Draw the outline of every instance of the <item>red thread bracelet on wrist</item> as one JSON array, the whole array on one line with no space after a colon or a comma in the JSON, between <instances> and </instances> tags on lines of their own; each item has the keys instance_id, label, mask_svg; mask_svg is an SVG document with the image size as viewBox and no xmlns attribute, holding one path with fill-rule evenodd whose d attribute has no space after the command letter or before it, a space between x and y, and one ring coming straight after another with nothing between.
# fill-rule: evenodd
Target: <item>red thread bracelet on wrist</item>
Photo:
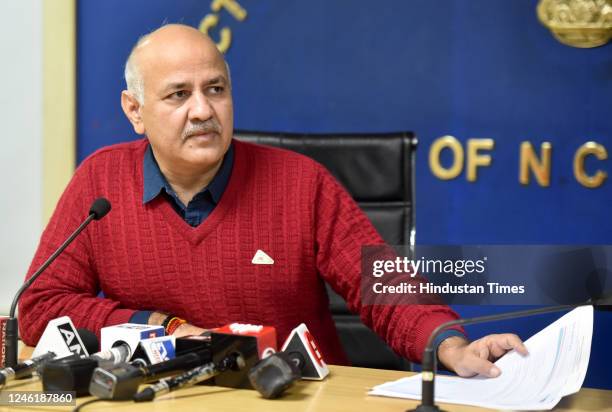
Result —
<instances>
[{"instance_id":1,"label":"red thread bracelet on wrist","mask_svg":"<svg viewBox=\"0 0 612 412\"><path fill-rule=\"evenodd\" d=\"M166 327L166 335L171 335L177 330L180 325L187 323L187 321L183 319L176 317L172 317L168 322L167 326Z\"/></svg>"}]
</instances>

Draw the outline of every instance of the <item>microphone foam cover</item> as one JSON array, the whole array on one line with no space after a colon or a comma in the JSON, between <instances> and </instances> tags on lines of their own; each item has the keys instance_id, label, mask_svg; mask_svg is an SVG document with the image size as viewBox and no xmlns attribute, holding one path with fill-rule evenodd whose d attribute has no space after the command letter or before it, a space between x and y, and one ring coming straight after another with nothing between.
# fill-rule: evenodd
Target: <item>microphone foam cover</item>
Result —
<instances>
[{"instance_id":1,"label":"microphone foam cover","mask_svg":"<svg viewBox=\"0 0 612 412\"><path fill-rule=\"evenodd\" d=\"M111 205L109 201L105 198L102 197L95 200L92 204L89 213L91 215L93 214L95 220L99 220L105 216L111 209Z\"/></svg>"},{"instance_id":2,"label":"microphone foam cover","mask_svg":"<svg viewBox=\"0 0 612 412\"><path fill-rule=\"evenodd\" d=\"M78 328L77 332L81 339L88 353L91 354L98 352L99 348L99 342L95 334L89 330L82 328Z\"/></svg>"},{"instance_id":3,"label":"microphone foam cover","mask_svg":"<svg viewBox=\"0 0 612 412\"><path fill-rule=\"evenodd\" d=\"M281 396L286 389L293 385L294 382L301 378L301 374L297 366L286 353L278 352L260 361L249 371L248 376L253 387L266 399L272 399Z\"/></svg>"}]
</instances>

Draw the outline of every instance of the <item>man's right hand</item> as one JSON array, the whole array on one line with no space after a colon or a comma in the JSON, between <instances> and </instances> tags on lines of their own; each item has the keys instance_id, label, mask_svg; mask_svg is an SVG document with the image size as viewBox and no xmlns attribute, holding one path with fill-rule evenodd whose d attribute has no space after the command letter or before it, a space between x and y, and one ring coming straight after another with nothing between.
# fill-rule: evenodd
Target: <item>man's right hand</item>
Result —
<instances>
[{"instance_id":1,"label":"man's right hand","mask_svg":"<svg viewBox=\"0 0 612 412\"><path fill-rule=\"evenodd\" d=\"M180 325L173 334L177 338L185 336L194 335L200 335L207 330L196 326L192 325L188 323L183 323L185 324Z\"/></svg>"}]
</instances>

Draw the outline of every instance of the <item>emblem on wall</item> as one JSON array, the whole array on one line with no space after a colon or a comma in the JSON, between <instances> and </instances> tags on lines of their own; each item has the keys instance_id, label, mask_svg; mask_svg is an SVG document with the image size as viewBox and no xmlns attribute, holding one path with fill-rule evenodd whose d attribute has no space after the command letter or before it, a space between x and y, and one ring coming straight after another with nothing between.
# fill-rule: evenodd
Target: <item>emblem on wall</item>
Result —
<instances>
[{"instance_id":1,"label":"emblem on wall","mask_svg":"<svg viewBox=\"0 0 612 412\"><path fill-rule=\"evenodd\" d=\"M566 45L582 48L591 48L606 44L612 37L612 0L540 0L537 9L538 18L552 33L557 40Z\"/></svg>"}]
</instances>

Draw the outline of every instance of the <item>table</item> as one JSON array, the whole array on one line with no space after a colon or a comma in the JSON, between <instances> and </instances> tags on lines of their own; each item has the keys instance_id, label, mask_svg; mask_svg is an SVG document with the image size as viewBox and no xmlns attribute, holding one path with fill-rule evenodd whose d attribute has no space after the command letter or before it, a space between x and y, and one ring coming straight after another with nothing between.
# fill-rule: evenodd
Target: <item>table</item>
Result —
<instances>
[{"instance_id":1,"label":"table","mask_svg":"<svg viewBox=\"0 0 612 412\"><path fill-rule=\"evenodd\" d=\"M178 412L201 411L263 411L268 412L289 411L388 412L402 412L417 405L416 401L367 396L368 389L378 384L410 375L406 372L348 367L330 365L331 375L325 380L320 382L310 381L300 381L280 399L272 400L265 400L255 391L209 386L197 386L183 389L160 397L152 402L138 404L130 401L120 402L101 401L85 406L82 412L107 411L162 411ZM579 393L565 398L558 404L555 410L562 411L612 411L612 391L583 388ZM35 379L10 382L4 390L9 391L41 390L41 382ZM448 404L440 404L447 411L467 412L486 411L482 408ZM73 407L45 406L19 408L24 411L70 411ZM18 408L0 407L0 411L14 411ZM78 398L77 404L93 398Z\"/></svg>"}]
</instances>

